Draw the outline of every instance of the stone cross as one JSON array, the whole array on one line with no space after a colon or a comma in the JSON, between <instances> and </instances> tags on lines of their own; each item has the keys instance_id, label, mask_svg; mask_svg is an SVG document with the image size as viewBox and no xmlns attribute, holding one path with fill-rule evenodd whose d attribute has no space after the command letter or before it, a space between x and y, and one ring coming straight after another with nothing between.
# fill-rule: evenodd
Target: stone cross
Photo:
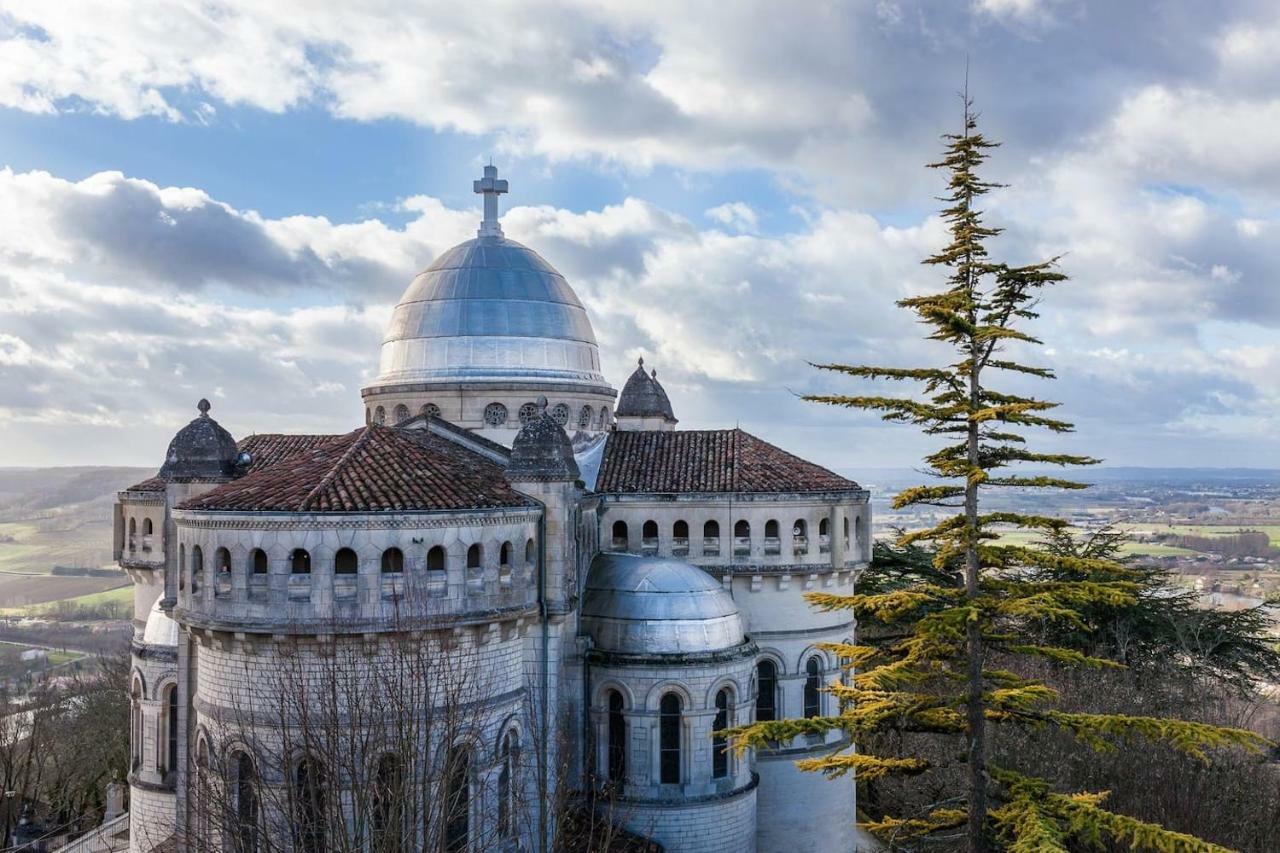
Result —
<instances>
[{"instance_id":1,"label":"stone cross","mask_svg":"<svg viewBox=\"0 0 1280 853\"><path fill-rule=\"evenodd\" d=\"M484 195L484 217L480 229L477 233L479 237L494 236L500 237L503 233L498 221L498 195L508 193L508 181L504 179L497 179L497 168L489 164L483 168L483 178L473 182L473 192Z\"/></svg>"}]
</instances>

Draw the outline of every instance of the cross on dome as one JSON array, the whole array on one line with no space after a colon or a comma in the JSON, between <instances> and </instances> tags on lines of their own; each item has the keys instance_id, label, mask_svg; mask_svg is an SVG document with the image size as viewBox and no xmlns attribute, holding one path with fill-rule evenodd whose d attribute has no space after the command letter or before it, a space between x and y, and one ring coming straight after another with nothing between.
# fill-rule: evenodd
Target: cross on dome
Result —
<instances>
[{"instance_id":1,"label":"cross on dome","mask_svg":"<svg viewBox=\"0 0 1280 853\"><path fill-rule=\"evenodd\" d=\"M498 195L508 193L508 180L497 178L497 169L492 165L484 166L482 179L473 181L473 192L484 195L484 217L478 232L479 237L501 237L503 233L498 220Z\"/></svg>"}]
</instances>

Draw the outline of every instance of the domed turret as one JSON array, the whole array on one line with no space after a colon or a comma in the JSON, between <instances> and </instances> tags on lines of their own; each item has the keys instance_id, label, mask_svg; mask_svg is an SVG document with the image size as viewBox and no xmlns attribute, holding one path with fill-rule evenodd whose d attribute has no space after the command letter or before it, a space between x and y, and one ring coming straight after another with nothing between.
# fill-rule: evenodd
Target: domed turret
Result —
<instances>
[{"instance_id":1,"label":"domed turret","mask_svg":"<svg viewBox=\"0 0 1280 853\"><path fill-rule=\"evenodd\" d=\"M615 394L600 372L600 355L587 312L564 276L533 250L503 236L497 217L497 195L506 192L507 181L496 179L496 169L490 166L474 189L485 196L485 217L477 237L446 251L412 281L395 309L382 344L379 374L362 392L371 422L397 423L417 413L429 413L509 444L518 428L530 417L533 400L540 394L549 397L553 416L568 429L588 433L605 431L611 424L610 408Z\"/></svg>"},{"instance_id":2,"label":"domed turret","mask_svg":"<svg viewBox=\"0 0 1280 853\"><path fill-rule=\"evenodd\" d=\"M209 416L210 404L207 399L200 399L197 408L201 414L180 430L170 442L165 461L158 474L159 478L170 481L225 480L234 475L240 454L235 440L230 433Z\"/></svg>"},{"instance_id":3,"label":"domed turret","mask_svg":"<svg viewBox=\"0 0 1280 853\"><path fill-rule=\"evenodd\" d=\"M644 359L640 358L636 369L628 379L619 398L616 411L618 430L672 430L677 422L668 396L656 377L656 370L647 373L644 368Z\"/></svg>"},{"instance_id":4,"label":"domed turret","mask_svg":"<svg viewBox=\"0 0 1280 853\"><path fill-rule=\"evenodd\" d=\"M740 646L746 637L738 607L720 583L700 568L677 560L620 553L602 553L594 559L586 581L581 610L581 630L592 636L596 650L628 654L690 654L722 651Z\"/></svg>"},{"instance_id":5,"label":"domed turret","mask_svg":"<svg viewBox=\"0 0 1280 853\"><path fill-rule=\"evenodd\" d=\"M514 440L507 475L512 481L549 480L577 481L580 473L574 457L573 445L565 431L547 411L547 398L539 397L537 401L538 413L523 426Z\"/></svg>"}]
</instances>

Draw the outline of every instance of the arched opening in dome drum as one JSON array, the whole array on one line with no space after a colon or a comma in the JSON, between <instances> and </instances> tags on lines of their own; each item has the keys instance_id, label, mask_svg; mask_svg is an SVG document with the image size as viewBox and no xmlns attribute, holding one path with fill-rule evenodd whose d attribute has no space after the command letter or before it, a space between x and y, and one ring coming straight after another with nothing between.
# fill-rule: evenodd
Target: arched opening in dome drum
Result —
<instances>
[{"instance_id":1,"label":"arched opening in dome drum","mask_svg":"<svg viewBox=\"0 0 1280 853\"><path fill-rule=\"evenodd\" d=\"M663 695L660 701L659 728L659 750L660 784L679 784L681 780L682 758L681 744L682 736L682 723L681 719L682 703L679 695L673 692Z\"/></svg>"},{"instance_id":2,"label":"arched opening in dome drum","mask_svg":"<svg viewBox=\"0 0 1280 853\"><path fill-rule=\"evenodd\" d=\"M714 520L710 520L704 523L703 530L703 545L702 552L704 556L719 556L720 552L720 530L718 522Z\"/></svg>"},{"instance_id":3,"label":"arched opening in dome drum","mask_svg":"<svg viewBox=\"0 0 1280 853\"><path fill-rule=\"evenodd\" d=\"M141 548L144 553L152 551L153 521L149 518L143 519L142 529Z\"/></svg>"},{"instance_id":4,"label":"arched opening in dome drum","mask_svg":"<svg viewBox=\"0 0 1280 853\"><path fill-rule=\"evenodd\" d=\"M200 546L196 544L192 550L191 585L191 591L193 595L197 593L203 581L203 552Z\"/></svg>"},{"instance_id":5,"label":"arched opening in dome drum","mask_svg":"<svg viewBox=\"0 0 1280 853\"><path fill-rule=\"evenodd\" d=\"M806 718L817 717L821 712L821 662L818 656L814 655L807 660L805 670L806 674L803 692L803 713Z\"/></svg>"},{"instance_id":6,"label":"arched opening in dome drum","mask_svg":"<svg viewBox=\"0 0 1280 853\"><path fill-rule=\"evenodd\" d=\"M334 558L334 570L335 574L344 575L352 575L358 573L359 561L356 552L350 548L342 548L337 551Z\"/></svg>"},{"instance_id":7,"label":"arched opening in dome drum","mask_svg":"<svg viewBox=\"0 0 1280 853\"><path fill-rule=\"evenodd\" d=\"M550 411L551 417L556 423L562 427L567 427L570 416L570 411L569 406L563 403L557 403Z\"/></svg>"},{"instance_id":8,"label":"arched opening in dome drum","mask_svg":"<svg viewBox=\"0 0 1280 853\"><path fill-rule=\"evenodd\" d=\"M770 556L777 556L781 553L780 532L779 522L771 519L766 522L763 549L765 555Z\"/></svg>"},{"instance_id":9,"label":"arched opening in dome drum","mask_svg":"<svg viewBox=\"0 0 1280 853\"><path fill-rule=\"evenodd\" d=\"M292 551L290 557L290 572L295 575L304 574L309 574L311 571L311 560L309 552L300 548Z\"/></svg>"},{"instance_id":10,"label":"arched opening in dome drum","mask_svg":"<svg viewBox=\"0 0 1280 853\"><path fill-rule=\"evenodd\" d=\"M403 572L404 566L404 558L403 553L399 548L394 547L384 550L381 556L381 572L385 574L398 574Z\"/></svg>"},{"instance_id":11,"label":"arched opening in dome drum","mask_svg":"<svg viewBox=\"0 0 1280 853\"><path fill-rule=\"evenodd\" d=\"M718 779L726 777L729 771L729 757L727 740L721 733L729 727L729 710L731 702L731 690L726 687L718 691L715 698L715 706L716 712L713 723L712 777Z\"/></svg>"},{"instance_id":12,"label":"arched opening in dome drum","mask_svg":"<svg viewBox=\"0 0 1280 853\"><path fill-rule=\"evenodd\" d=\"M642 527L642 538L641 547L642 553L651 555L657 553L659 545L658 536L658 526L656 522L652 520L646 520Z\"/></svg>"},{"instance_id":13,"label":"arched opening in dome drum","mask_svg":"<svg viewBox=\"0 0 1280 853\"><path fill-rule=\"evenodd\" d=\"M444 572L446 569L446 554L445 549L441 546L437 545L428 550L426 563L428 571L439 572Z\"/></svg>"},{"instance_id":14,"label":"arched opening in dome drum","mask_svg":"<svg viewBox=\"0 0 1280 853\"><path fill-rule=\"evenodd\" d=\"M468 570L477 572L482 568L483 556L483 550L479 542L471 545L468 549L466 557L466 566Z\"/></svg>"},{"instance_id":15,"label":"arched opening in dome drum","mask_svg":"<svg viewBox=\"0 0 1280 853\"><path fill-rule=\"evenodd\" d=\"M757 722L774 721L777 717L777 666L772 660L760 660L756 667L757 675L757 695L755 707L755 717Z\"/></svg>"},{"instance_id":16,"label":"arched opening in dome drum","mask_svg":"<svg viewBox=\"0 0 1280 853\"><path fill-rule=\"evenodd\" d=\"M433 403L429 403L422 406L419 413L424 416L434 418L441 418L441 411L438 405Z\"/></svg>"},{"instance_id":17,"label":"arched opening in dome drum","mask_svg":"<svg viewBox=\"0 0 1280 853\"><path fill-rule=\"evenodd\" d=\"M608 407L602 407L599 414L599 423L598 428L603 431L608 429L610 423L610 419Z\"/></svg>"},{"instance_id":18,"label":"arched opening in dome drum","mask_svg":"<svg viewBox=\"0 0 1280 853\"><path fill-rule=\"evenodd\" d=\"M626 551L628 548L628 525L623 521L619 520L614 522L612 526L611 545L611 549L615 551Z\"/></svg>"},{"instance_id":19,"label":"arched opening in dome drum","mask_svg":"<svg viewBox=\"0 0 1280 853\"><path fill-rule=\"evenodd\" d=\"M830 519L823 517L819 523L819 554L825 554L830 552Z\"/></svg>"},{"instance_id":20,"label":"arched opening in dome drum","mask_svg":"<svg viewBox=\"0 0 1280 853\"><path fill-rule=\"evenodd\" d=\"M406 405L400 404L395 407L394 412L394 424L399 424L409 419L410 415L410 411Z\"/></svg>"},{"instance_id":21,"label":"arched opening in dome drum","mask_svg":"<svg viewBox=\"0 0 1280 853\"><path fill-rule=\"evenodd\" d=\"M384 407L379 406L374 410L373 423L380 426L385 425L386 415Z\"/></svg>"},{"instance_id":22,"label":"arched opening in dome drum","mask_svg":"<svg viewBox=\"0 0 1280 853\"><path fill-rule=\"evenodd\" d=\"M607 705L608 709L607 732L606 778L611 785L619 786L624 782L626 771L626 724L623 711L624 701L619 691L611 690L608 694Z\"/></svg>"},{"instance_id":23,"label":"arched opening in dome drum","mask_svg":"<svg viewBox=\"0 0 1280 853\"><path fill-rule=\"evenodd\" d=\"M750 525L745 519L741 519L734 524L734 533L733 552L735 557L740 556L749 556L751 551Z\"/></svg>"},{"instance_id":24,"label":"arched opening in dome drum","mask_svg":"<svg viewBox=\"0 0 1280 853\"><path fill-rule=\"evenodd\" d=\"M793 526L793 555L801 555L808 554L807 524L804 519L797 519Z\"/></svg>"},{"instance_id":25,"label":"arched opening in dome drum","mask_svg":"<svg viewBox=\"0 0 1280 853\"><path fill-rule=\"evenodd\" d=\"M137 550L137 518L130 518L128 526L128 550L132 552Z\"/></svg>"},{"instance_id":26,"label":"arched opening in dome drum","mask_svg":"<svg viewBox=\"0 0 1280 853\"><path fill-rule=\"evenodd\" d=\"M689 552L689 530L688 523L683 520L677 520L673 525L672 555L679 557L686 556Z\"/></svg>"},{"instance_id":27,"label":"arched opening in dome drum","mask_svg":"<svg viewBox=\"0 0 1280 853\"><path fill-rule=\"evenodd\" d=\"M583 430L590 429L592 425L593 411L591 405L583 405L581 408L578 421L578 427Z\"/></svg>"}]
</instances>

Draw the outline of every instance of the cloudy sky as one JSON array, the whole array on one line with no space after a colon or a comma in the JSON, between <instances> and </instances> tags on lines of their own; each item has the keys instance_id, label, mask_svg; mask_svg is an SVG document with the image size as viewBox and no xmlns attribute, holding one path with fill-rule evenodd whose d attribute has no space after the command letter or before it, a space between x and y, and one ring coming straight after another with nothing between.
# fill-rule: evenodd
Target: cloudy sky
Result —
<instances>
[{"instance_id":1,"label":"cloudy sky","mask_svg":"<svg viewBox=\"0 0 1280 853\"><path fill-rule=\"evenodd\" d=\"M797 401L796 392L858 388L807 367L808 360L925 364L941 357L893 301L938 283L918 261L944 238L934 213L941 176L923 167L958 123L966 59L984 130L1002 141L987 175L1011 186L988 199L989 220L1007 228L994 252L1015 264L1058 254L1072 281L1047 296L1037 330L1061 379L1050 388L1080 431L1050 445L1103 456L1112 464L1280 467L1280 15L1274 3L1041 0L823 3L551 2L308 2L0 0L0 465L159 464L167 441L205 395L231 431L343 431L362 421L358 390L374 369L383 326L409 278L444 249L473 235L480 212L470 183L490 156L512 183L503 228L564 271L589 309L610 380L619 387L639 355L658 368L685 428L740 425L823 463L842 468L911 465L924 447L909 429Z\"/></svg>"}]
</instances>

